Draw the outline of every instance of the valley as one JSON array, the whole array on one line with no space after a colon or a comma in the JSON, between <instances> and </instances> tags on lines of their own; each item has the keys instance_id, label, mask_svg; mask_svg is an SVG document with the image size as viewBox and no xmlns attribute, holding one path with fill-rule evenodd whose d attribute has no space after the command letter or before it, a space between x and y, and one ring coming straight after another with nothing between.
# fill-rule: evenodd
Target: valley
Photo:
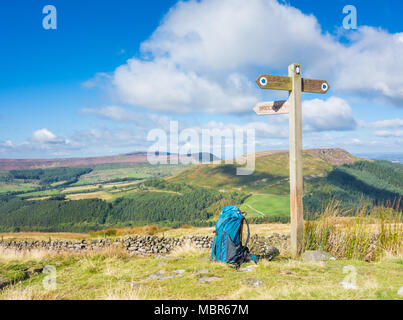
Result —
<instances>
[{"instance_id":1,"label":"valley","mask_svg":"<svg viewBox=\"0 0 403 320\"><path fill-rule=\"evenodd\" d=\"M178 227L184 224L209 227L213 225L222 207L231 204L237 205L245 212L252 223L288 223L290 214L289 204L288 153L283 151L256 152L256 170L251 176L236 176L237 164L230 165L218 160L205 164L183 165L163 164L151 165L139 159L134 163L103 163L111 157L91 161L102 164L85 167L57 167L53 166L33 169L2 171L0 175L0 232L34 231L49 232L86 232L112 228L124 228L153 224L170 227ZM403 165L384 161L369 161L360 159L341 149L315 149L304 151L304 207L311 217L320 216L326 206L334 205L345 215L349 215L362 206L370 208L383 205L401 208L403 189Z\"/></svg>"}]
</instances>

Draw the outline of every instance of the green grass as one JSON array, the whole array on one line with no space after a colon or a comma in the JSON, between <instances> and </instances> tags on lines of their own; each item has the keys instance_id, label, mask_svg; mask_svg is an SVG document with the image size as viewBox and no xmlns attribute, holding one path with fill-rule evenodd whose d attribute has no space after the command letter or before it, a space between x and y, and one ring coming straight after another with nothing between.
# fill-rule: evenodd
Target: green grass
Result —
<instances>
[{"instance_id":1,"label":"green grass","mask_svg":"<svg viewBox=\"0 0 403 320\"><path fill-rule=\"evenodd\" d=\"M44 197L56 195L60 194L60 190L56 189L49 189L51 190L37 191L33 192L29 192L22 194L18 195L18 197L22 197L26 198L29 197L29 198L34 197Z\"/></svg>"},{"instance_id":2,"label":"green grass","mask_svg":"<svg viewBox=\"0 0 403 320\"><path fill-rule=\"evenodd\" d=\"M290 202L289 197L285 196L265 195L252 195L242 204L240 209L248 213L248 216L255 216L259 217L264 216L290 216Z\"/></svg>"},{"instance_id":3,"label":"green grass","mask_svg":"<svg viewBox=\"0 0 403 320\"><path fill-rule=\"evenodd\" d=\"M0 183L0 193L15 192L24 192L24 191L28 192L32 190L34 190L39 187L39 185L34 183L21 183L15 182L13 183Z\"/></svg>"},{"instance_id":4,"label":"green grass","mask_svg":"<svg viewBox=\"0 0 403 320\"><path fill-rule=\"evenodd\" d=\"M156 259L152 257L140 257L130 256L124 253L101 253L78 256L70 255L61 255L27 258L23 260L8 260L3 256L0 260L0 275L17 278L21 276L20 270L34 266L50 265L56 268L57 285L56 290L46 290L42 284L46 274L34 275L29 279L0 291L0 299L159 299L177 300L184 299L287 299L291 300L306 299L354 300L361 299L403 299L397 293L402 284L402 258L389 258L377 263L368 263L351 260L333 261L322 263L306 263L281 257L271 262L262 261L250 272L237 271L227 265L210 261L208 252L189 249L169 256L165 259ZM347 290L339 284L347 277L345 266L356 271L356 290ZM185 270L175 278L160 280L147 278L152 274L163 271L165 275L175 275L175 270ZM250 278L256 278L264 284L260 287L253 287L245 282ZM216 281L206 283L198 281L202 277L217 277Z\"/></svg>"}]
</instances>

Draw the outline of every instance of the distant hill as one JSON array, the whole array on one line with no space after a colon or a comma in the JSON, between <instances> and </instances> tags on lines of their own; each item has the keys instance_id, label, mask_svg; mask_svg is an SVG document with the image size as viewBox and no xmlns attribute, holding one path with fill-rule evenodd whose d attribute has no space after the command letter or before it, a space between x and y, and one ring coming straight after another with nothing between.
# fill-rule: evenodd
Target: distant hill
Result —
<instances>
[{"instance_id":1,"label":"distant hill","mask_svg":"<svg viewBox=\"0 0 403 320\"><path fill-rule=\"evenodd\" d=\"M403 165L386 161L368 160L355 157L343 149L312 149L303 151L304 199L305 208L312 212L319 212L331 202L339 202L345 210L354 210L361 205L388 205L403 209ZM288 199L289 191L289 157L287 151L269 151L256 153L256 159L255 172L249 176L236 176L236 165L219 162L193 166L173 176L166 178L169 182L178 183L185 183L196 186L215 189L224 192L236 190L253 195L244 204L242 208L257 216L262 216L280 212L284 215L289 215Z\"/></svg>"},{"instance_id":2,"label":"distant hill","mask_svg":"<svg viewBox=\"0 0 403 320\"><path fill-rule=\"evenodd\" d=\"M20 170L39 169L62 167L90 167L107 164L142 163L147 163L147 152L141 151L119 155L94 157L72 158L48 159L0 159L0 171ZM180 155L180 159L183 160L190 157L196 161L207 159L211 161L219 160L216 156L206 153L194 153L196 154ZM165 153L168 158L168 162L170 162L170 157L178 157L175 154ZM163 155L162 153L158 155Z\"/></svg>"},{"instance_id":3,"label":"distant hill","mask_svg":"<svg viewBox=\"0 0 403 320\"><path fill-rule=\"evenodd\" d=\"M288 151L265 151L256 153L255 172L249 176L240 176L236 175L236 164L226 164L222 161L213 163L195 165L173 177L167 178L172 182L186 183L198 186L228 190L235 189L248 192L260 192L278 194L289 194L288 180L289 172L289 158ZM306 181L319 177L323 177L333 170L335 165L350 164L360 159L341 149L336 148L334 149L312 149L303 151L303 171Z\"/></svg>"}]
</instances>

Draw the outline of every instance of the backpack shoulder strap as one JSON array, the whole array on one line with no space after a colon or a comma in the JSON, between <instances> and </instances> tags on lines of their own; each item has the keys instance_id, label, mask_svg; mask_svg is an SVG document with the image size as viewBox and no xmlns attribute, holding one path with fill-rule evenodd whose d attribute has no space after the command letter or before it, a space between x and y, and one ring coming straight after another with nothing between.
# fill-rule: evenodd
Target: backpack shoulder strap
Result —
<instances>
[{"instance_id":1,"label":"backpack shoulder strap","mask_svg":"<svg viewBox=\"0 0 403 320\"><path fill-rule=\"evenodd\" d=\"M243 219L245 222L247 226L247 236L246 241L244 247L247 247L249 241L250 235L250 229L249 224L246 218L244 217Z\"/></svg>"}]
</instances>

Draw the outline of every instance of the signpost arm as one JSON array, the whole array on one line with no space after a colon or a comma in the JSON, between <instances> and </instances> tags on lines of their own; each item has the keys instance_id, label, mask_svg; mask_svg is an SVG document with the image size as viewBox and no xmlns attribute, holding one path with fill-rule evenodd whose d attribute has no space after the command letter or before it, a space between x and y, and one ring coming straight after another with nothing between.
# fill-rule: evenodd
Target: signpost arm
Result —
<instances>
[{"instance_id":1,"label":"signpost arm","mask_svg":"<svg viewBox=\"0 0 403 320\"><path fill-rule=\"evenodd\" d=\"M292 91L290 91L289 104L290 109L289 114L289 124L290 136L289 140L290 148L289 156L290 164L290 199L291 221L291 250L293 257L297 257L302 253L303 239L303 183L302 160L302 109L301 94L302 90L301 69L300 65L296 64L289 65L289 75L292 79Z\"/></svg>"}]
</instances>

